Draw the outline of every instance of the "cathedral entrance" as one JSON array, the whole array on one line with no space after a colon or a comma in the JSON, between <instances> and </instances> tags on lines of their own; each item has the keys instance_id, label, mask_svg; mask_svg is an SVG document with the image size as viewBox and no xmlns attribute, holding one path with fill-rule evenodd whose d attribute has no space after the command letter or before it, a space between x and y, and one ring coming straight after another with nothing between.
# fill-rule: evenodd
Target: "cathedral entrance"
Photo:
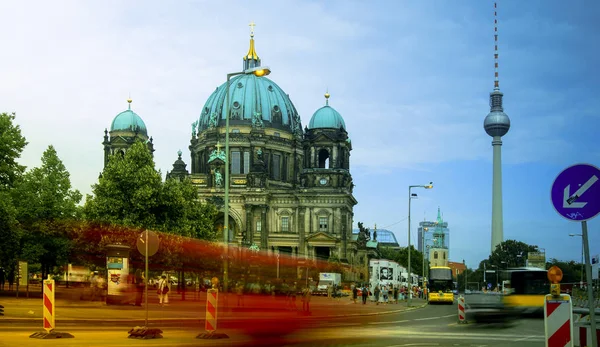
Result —
<instances>
[{"instance_id":1,"label":"cathedral entrance","mask_svg":"<svg viewBox=\"0 0 600 347\"><path fill-rule=\"evenodd\" d=\"M325 260L325 261L329 260L331 253L331 248L329 247L321 247L315 246L317 247L314 247L315 252L315 256L317 260Z\"/></svg>"},{"instance_id":2,"label":"cathedral entrance","mask_svg":"<svg viewBox=\"0 0 600 347\"><path fill-rule=\"evenodd\" d=\"M290 246L279 246L278 248L279 252L282 256L284 254L290 256L294 255L293 254L292 251L292 247Z\"/></svg>"},{"instance_id":3,"label":"cathedral entrance","mask_svg":"<svg viewBox=\"0 0 600 347\"><path fill-rule=\"evenodd\" d=\"M222 242L223 240L224 218L224 217L223 213L220 213L217 218L215 222L215 227L217 231L217 240ZM238 233L239 229L234 219L230 216L229 219L229 232L228 241L232 243L235 239L235 235Z\"/></svg>"}]
</instances>

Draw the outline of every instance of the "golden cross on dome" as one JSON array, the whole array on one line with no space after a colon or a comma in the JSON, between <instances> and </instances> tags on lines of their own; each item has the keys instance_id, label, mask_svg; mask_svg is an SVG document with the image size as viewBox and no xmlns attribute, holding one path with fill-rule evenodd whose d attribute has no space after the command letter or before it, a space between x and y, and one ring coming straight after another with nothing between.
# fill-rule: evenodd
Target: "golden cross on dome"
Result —
<instances>
[{"instance_id":1,"label":"golden cross on dome","mask_svg":"<svg viewBox=\"0 0 600 347\"><path fill-rule=\"evenodd\" d=\"M220 151L221 146L219 140L216 145L217 151L218 154Z\"/></svg>"},{"instance_id":2,"label":"golden cross on dome","mask_svg":"<svg viewBox=\"0 0 600 347\"><path fill-rule=\"evenodd\" d=\"M253 37L254 35L254 28L256 25L252 20L250 24L249 23L250 29L250 36Z\"/></svg>"}]
</instances>

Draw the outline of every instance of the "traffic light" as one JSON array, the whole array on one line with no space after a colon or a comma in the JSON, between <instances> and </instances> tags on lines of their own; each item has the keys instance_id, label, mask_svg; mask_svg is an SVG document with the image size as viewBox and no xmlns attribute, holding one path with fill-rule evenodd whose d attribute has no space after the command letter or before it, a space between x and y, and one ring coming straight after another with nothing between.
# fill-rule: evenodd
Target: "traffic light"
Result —
<instances>
[{"instance_id":1,"label":"traffic light","mask_svg":"<svg viewBox=\"0 0 600 347\"><path fill-rule=\"evenodd\" d=\"M4 316L4 306L0 305L0 316Z\"/></svg>"}]
</instances>

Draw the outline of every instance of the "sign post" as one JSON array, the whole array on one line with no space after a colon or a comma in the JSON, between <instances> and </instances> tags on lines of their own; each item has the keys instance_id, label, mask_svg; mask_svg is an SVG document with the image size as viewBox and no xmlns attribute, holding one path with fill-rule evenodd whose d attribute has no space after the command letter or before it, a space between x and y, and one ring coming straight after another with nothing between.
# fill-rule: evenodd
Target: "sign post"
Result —
<instances>
[{"instance_id":1,"label":"sign post","mask_svg":"<svg viewBox=\"0 0 600 347\"><path fill-rule=\"evenodd\" d=\"M156 253L159 248L159 239L157 234L151 231L145 230L139 236L136 242L136 246L138 250L145 258L144 288L145 292L144 294L145 298L145 327L135 327L129 331L129 338L140 338L144 339L153 338L162 338L162 329L152 328L152 329L148 327L148 290L149 262L148 258Z\"/></svg>"},{"instance_id":2,"label":"sign post","mask_svg":"<svg viewBox=\"0 0 600 347\"><path fill-rule=\"evenodd\" d=\"M597 216L600 212L600 173L600 169L590 164L576 164L565 169L558 175L553 184L551 190L551 200L555 209L560 215L569 220L581 222L587 283L588 299L588 307L590 311L590 319L592 334L592 346L598 346L596 331L595 310L593 304L592 272L590 262L590 258L588 238L587 221Z\"/></svg>"}]
</instances>

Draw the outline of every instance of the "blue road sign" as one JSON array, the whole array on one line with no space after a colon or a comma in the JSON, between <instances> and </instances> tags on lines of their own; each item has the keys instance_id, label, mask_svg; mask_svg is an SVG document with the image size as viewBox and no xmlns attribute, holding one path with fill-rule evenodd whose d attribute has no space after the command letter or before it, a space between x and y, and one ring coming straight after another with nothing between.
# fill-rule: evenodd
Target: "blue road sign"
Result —
<instances>
[{"instance_id":1,"label":"blue road sign","mask_svg":"<svg viewBox=\"0 0 600 347\"><path fill-rule=\"evenodd\" d=\"M551 190L551 201L556 211L565 218L572 221L585 221L593 218L600 213L600 169L590 164L577 164L567 168L560 173L554 181Z\"/></svg>"},{"instance_id":2,"label":"blue road sign","mask_svg":"<svg viewBox=\"0 0 600 347\"><path fill-rule=\"evenodd\" d=\"M490 289L492 288L492 283L488 283L487 288Z\"/></svg>"}]
</instances>

